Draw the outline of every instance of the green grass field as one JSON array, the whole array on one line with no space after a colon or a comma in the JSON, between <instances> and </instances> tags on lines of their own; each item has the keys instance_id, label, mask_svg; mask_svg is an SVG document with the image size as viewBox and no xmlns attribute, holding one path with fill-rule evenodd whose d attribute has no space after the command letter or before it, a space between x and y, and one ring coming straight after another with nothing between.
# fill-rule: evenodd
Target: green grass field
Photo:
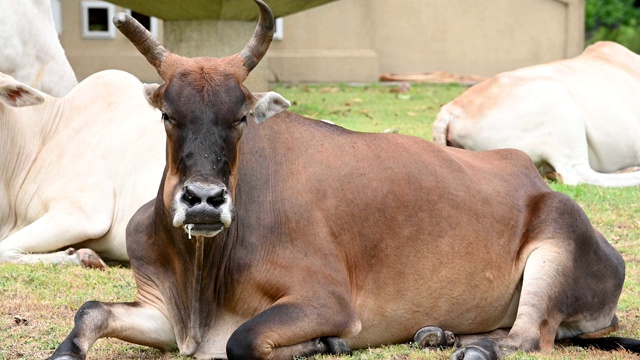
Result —
<instances>
[{"instance_id":1,"label":"green grass field","mask_svg":"<svg viewBox=\"0 0 640 360\"><path fill-rule=\"evenodd\" d=\"M72 328L74 313L87 300L113 301L131 301L136 295L130 269L115 267L102 271L46 265L25 265L3 264L0 268L0 359L43 359L50 355ZM278 86L274 89L293 102L291 110L305 116L330 120L340 125L354 130L380 132L390 130L431 139L431 125L440 106L464 91L464 87L453 85L414 85L409 91L399 94L393 91L397 88L389 85L351 86L331 84L323 85ZM640 187L613 189L588 186L568 186L552 183L551 187L572 197L583 207L592 221L623 255L627 263L627 278L619 306L619 317L623 328L616 335L640 339ZM100 339L90 351L88 359L185 359L174 352L165 353L149 348L132 345L113 339ZM408 344L356 351L352 356L317 356L313 359L447 359L452 350L423 351ZM517 353L509 358L515 359L636 359L637 357L625 352L608 353L571 347L556 346L553 354L546 356Z\"/></svg>"}]
</instances>

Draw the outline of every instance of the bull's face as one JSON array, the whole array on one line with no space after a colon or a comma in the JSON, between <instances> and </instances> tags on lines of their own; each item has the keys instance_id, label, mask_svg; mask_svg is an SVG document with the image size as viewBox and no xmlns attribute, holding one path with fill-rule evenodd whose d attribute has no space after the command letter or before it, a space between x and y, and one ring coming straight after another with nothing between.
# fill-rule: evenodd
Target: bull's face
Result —
<instances>
[{"instance_id":1,"label":"bull's face","mask_svg":"<svg viewBox=\"0 0 640 360\"><path fill-rule=\"evenodd\" d=\"M134 19L119 13L113 22L138 48L156 68L165 83L161 85L147 85L145 89L147 98L152 105L161 110L167 136L166 168L159 197L170 215L173 226L183 228L189 235L212 237L231 224L233 217L233 202L237 171L239 143L248 118L261 122L289 107L289 102L274 92L255 97L242 84L251 70L255 67L266 51L273 35L274 23L271 11L261 0L255 0L261 10L260 22L251 40L240 53L226 58L185 58L168 52L142 27Z\"/></svg>"}]
</instances>

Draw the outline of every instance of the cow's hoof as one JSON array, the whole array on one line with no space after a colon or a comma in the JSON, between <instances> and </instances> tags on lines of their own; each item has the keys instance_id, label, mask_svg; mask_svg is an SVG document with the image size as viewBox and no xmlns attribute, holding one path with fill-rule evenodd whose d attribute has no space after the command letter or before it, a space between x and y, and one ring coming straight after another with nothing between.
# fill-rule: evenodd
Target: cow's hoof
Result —
<instances>
[{"instance_id":1,"label":"cow's hoof","mask_svg":"<svg viewBox=\"0 0 640 360\"><path fill-rule=\"evenodd\" d=\"M351 349L344 340L338 337L326 337L321 339L321 340L326 346L330 354L337 355L346 354L350 354L352 350Z\"/></svg>"},{"instance_id":2,"label":"cow's hoof","mask_svg":"<svg viewBox=\"0 0 640 360\"><path fill-rule=\"evenodd\" d=\"M450 360L498 360L498 357L496 353L493 348L491 340L480 340L468 346L466 346L455 351L451 356Z\"/></svg>"},{"instance_id":3,"label":"cow's hoof","mask_svg":"<svg viewBox=\"0 0 640 360\"><path fill-rule=\"evenodd\" d=\"M414 336L414 341L420 348L431 347L447 347L452 346L455 342L455 336L451 332L442 330L441 328L437 327L429 326L431 327L425 327L419 330Z\"/></svg>"},{"instance_id":4,"label":"cow's hoof","mask_svg":"<svg viewBox=\"0 0 640 360\"><path fill-rule=\"evenodd\" d=\"M94 268L103 270L109 267L106 264L96 252L90 249L83 248L85 249L80 249L76 251L77 255L81 262L84 267L90 268Z\"/></svg>"}]
</instances>

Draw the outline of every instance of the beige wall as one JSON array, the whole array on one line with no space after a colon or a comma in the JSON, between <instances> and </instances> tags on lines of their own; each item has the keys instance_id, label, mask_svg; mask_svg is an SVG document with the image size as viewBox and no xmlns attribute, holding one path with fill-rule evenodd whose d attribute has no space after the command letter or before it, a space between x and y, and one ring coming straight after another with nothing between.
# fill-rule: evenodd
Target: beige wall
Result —
<instances>
[{"instance_id":1,"label":"beige wall","mask_svg":"<svg viewBox=\"0 0 640 360\"><path fill-rule=\"evenodd\" d=\"M341 0L299 13L284 17L284 39L273 44L269 53L270 68L273 72L273 78L282 81L375 81L381 73L430 72L440 70L463 74L490 76L499 72L538 63L575 56L583 50L584 16L584 0Z\"/></svg>"},{"instance_id":2,"label":"beige wall","mask_svg":"<svg viewBox=\"0 0 640 360\"><path fill-rule=\"evenodd\" d=\"M79 81L96 72L107 69L119 69L135 74L142 82L160 82L159 77L155 71L123 35L116 31L115 39L83 39L81 25L81 0L61 0L62 26L62 32L60 38L62 45ZM162 42L163 36L162 21L158 23L158 37ZM123 11L122 7L116 6L116 11Z\"/></svg>"},{"instance_id":3,"label":"beige wall","mask_svg":"<svg viewBox=\"0 0 640 360\"><path fill-rule=\"evenodd\" d=\"M584 44L584 0L340 0L284 17L284 40L273 42L267 56L255 72L272 81L301 82L327 82L376 81L382 73L416 73L442 70L461 74L490 76L502 71L577 55L582 51ZM114 40L83 40L80 29L80 0L61 0L63 20L62 44L79 79L106 68L116 68L131 72L146 82L160 81L154 71L120 33ZM231 21L200 20L167 22L166 46L170 50L187 55L223 56L239 50L255 26L253 22L239 23ZM220 36L226 41L222 48L215 43ZM264 91L262 86L250 87L254 91ZM159 37L163 39L161 23Z\"/></svg>"},{"instance_id":4,"label":"beige wall","mask_svg":"<svg viewBox=\"0 0 640 360\"><path fill-rule=\"evenodd\" d=\"M164 23L166 32L164 44L169 50L186 57L209 56L214 57L225 57L240 52L252 36L256 27L256 23L246 21L192 20L190 21L168 21ZM264 59L252 71L243 84L252 91L259 92L268 91L268 81L270 72L268 70L268 60Z\"/></svg>"}]
</instances>

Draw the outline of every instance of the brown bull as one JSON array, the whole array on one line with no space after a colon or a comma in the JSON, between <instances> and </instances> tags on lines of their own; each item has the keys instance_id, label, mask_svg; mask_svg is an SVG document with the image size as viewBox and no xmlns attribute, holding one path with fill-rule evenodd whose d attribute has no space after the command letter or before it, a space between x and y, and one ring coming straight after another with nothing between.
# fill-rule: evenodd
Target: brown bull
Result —
<instances>
[{"instance_id":1,"label":"brown bull","mask_svg":"<svg viewBox=\"0 0 640 360\"><path fill-rule=\"evenodd\" d=\"M166 169L156 199L142 207L133 217L127 231L127 247L138 288L136 301L128 303L86 302L77 313L73 330L55 352L51 359L84 359L91 345L100 337L113 337L166 350L177 346L181 354L202 358L257 359L283 359L319 353L344 353L353 349L415 340L423 345L459 345L454 358L494 359L516 350L551 352L554 340L613 329L616 324L615 311L624 280L623 258L591 224L582 210L569 197L550 191L525 153L513 150L476 153L436 146L424 140L407 136L358 133L284 112L265 125L244 127L246 116L263 120L286 106L286 101L274 93L256 100L241 83L266 50L273 32L273 17L264 2L256 0L262 15L253 38L241 53L224 59L185 59L169 53L129 18L117 18L118 26L158 70L166 83L150 93L151 102L163 111L167 135Z\"/></svg>"}]
</instances>

